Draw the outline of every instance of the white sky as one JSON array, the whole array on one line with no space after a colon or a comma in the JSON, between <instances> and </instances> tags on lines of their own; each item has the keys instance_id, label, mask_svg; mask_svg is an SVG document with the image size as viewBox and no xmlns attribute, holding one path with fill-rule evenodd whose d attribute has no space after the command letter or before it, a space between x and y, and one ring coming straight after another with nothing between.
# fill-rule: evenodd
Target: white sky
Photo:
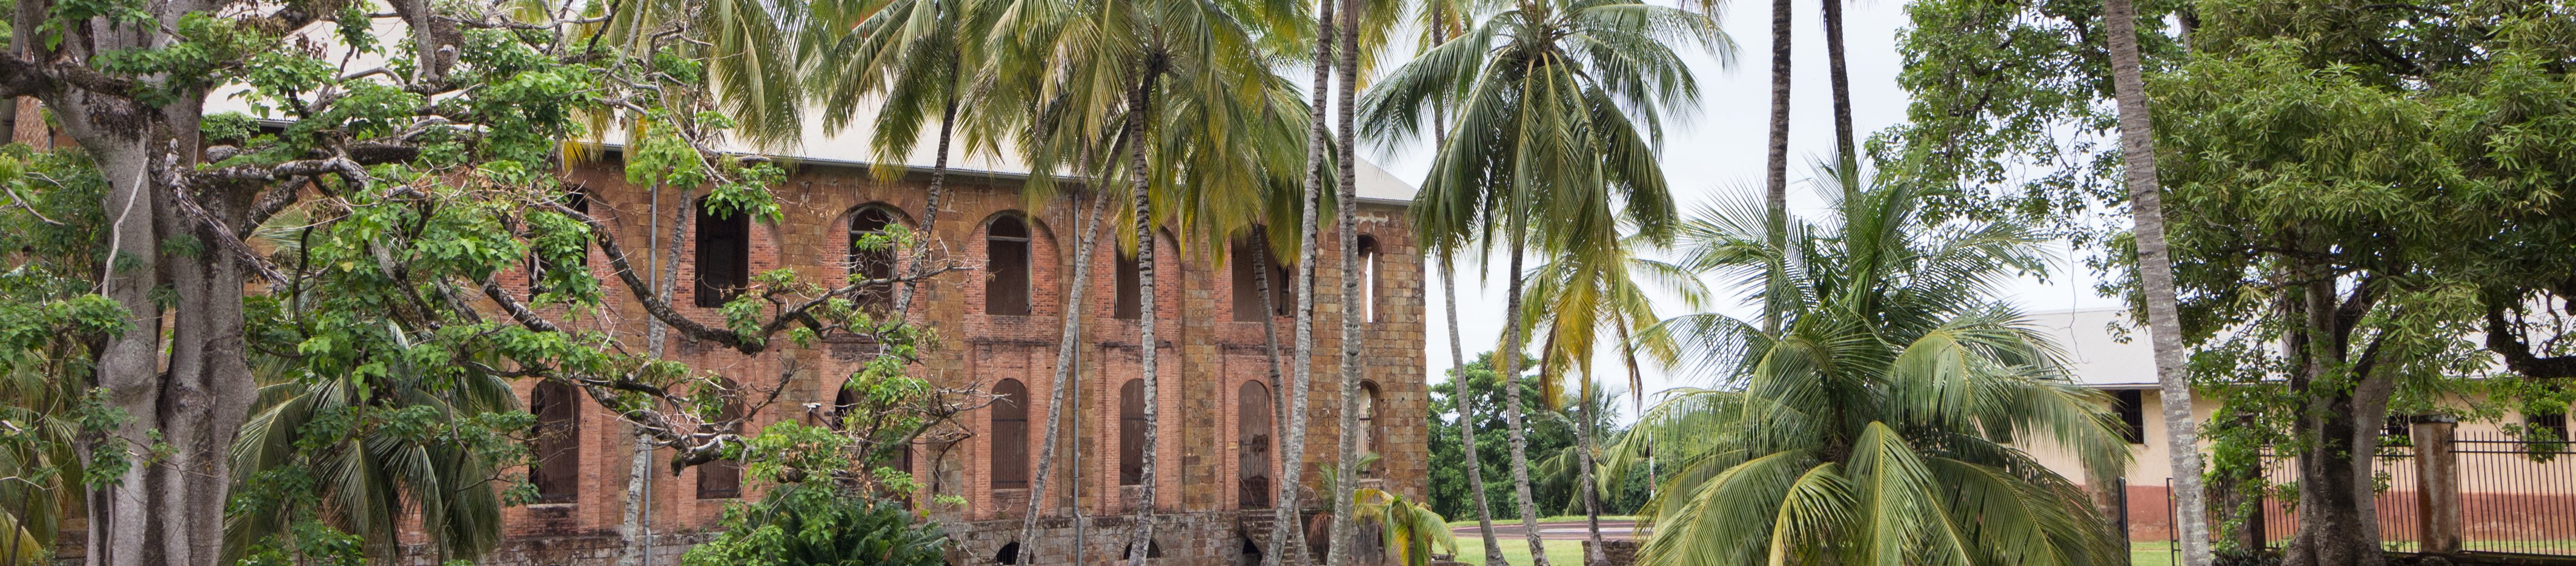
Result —
<instances>
[{"instance_id":1,"label":"white sky","mask_svg":"<svg viewBox=\"0 0 2576 566\"><path fill-rule=\"evenodd\" d=\"M1732 191L1760 191L1768 126L1770 32L1767 6L1740 1L1720 23L1737 44L1736 65L1723 68L1716 59L1694 53L1689 57L1702 89L1699 114L1685 121L1668 121L1662 164L1685 213ZM1896 50L1896 33L1907 21L1898 0L1860 0L1845 8L1846 46L1855 130L1863 137L1904 120L1908 99L1895 81L1902 62ZM1790 152L1793 214L1821 213L1821 202L1807 185L1808 163L1832 153L1834 144L1827 68L1817 2L1797 1L1797 27L1793 32L1794 73ZM2116 306L2119 301L2094 294L2092 274L2078 262L2085 252L2057 247L2061 262L2048 282L2025 278L2007 292L2027 313ZM1458 280L1465 354L1471 358L1499 343L1504 311L1504 259L1496 254L1482 283L1470 272ZM1452 364L1446 319L1435 279L1428 281L1426 346L1429 380L1441 383ZM1366 146L1363 153L1403 180L1418 184L1428 171L1431 149L1425 140L1388 156ZM1700 385L1656 367L1647 367L1643 379L1650 402L1653 392L1671 387ZM1757 314L1737 290L1717 289L1717 311L1743 316ZM1625 372L1615 359L1605 355L1595 360L1595 376L1624 392ZM1659 315L1682 314L1676 301L1658 302Z\"/></svg>"}]
</instances>

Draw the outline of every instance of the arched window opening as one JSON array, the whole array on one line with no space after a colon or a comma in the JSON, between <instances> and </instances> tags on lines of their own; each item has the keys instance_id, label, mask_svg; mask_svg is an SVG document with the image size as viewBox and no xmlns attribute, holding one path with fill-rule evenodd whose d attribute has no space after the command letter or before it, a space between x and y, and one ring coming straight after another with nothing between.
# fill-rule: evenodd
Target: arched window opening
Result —
<instances>
[{"instance_id":1,"label":"arched window opening","mask_svg":"<svg viewBox=\"0 0 2576 566\"><path fill-rule=\"evenodd\" d=\"M994 401L991 406L992 472L991 489L1024 489L1028 487L1029 460L1028 419L1028 389L1021 381L1013 379L1004 379L993 386Z\"/></svg>"},{"instance_id":2,"label":"arched window opening","mask_svg":"<svg viewBox=\"0 0 2576 566\"><path fill-rule=\"evenodd\" d=\"M1384 446L1384 432L1380 426L1379 412L1382 396L1379 386L1372 381L1362 381L1361 386L1358 417L1360 432L1360 454L1367 454L1375 452ZM1366 477L1377 477L1384 466L1386 455L1381 453L1378 463L1362 469L1362 475Z\"/></svg>"},{"instance_id":3,"label":"arched window opening","mask_svg":"<svg viewBox=\"0 0 2576 566\"><path fill-rule=\"evenodd\" d=\"M1136 319L1141 317L1140 267L1137 259L1130 254L1121 253L1117 256L1115 275L1115 300L1113 312L1115 319Z\"/></svg>"},{"instance_id":4,"label":"arched window opening","mask_svg":"<svg viewBox=\"0 0 2576 566\"><path fill-rule=\"evenodd\" d=\"M1293 285L1293 272L1286 268L1274 257L1256 257L1258 238L1238 237L1230 245L1228 260L1232 282L1232 309L1235 321L1261 321L1264 308L1260 282L1254 276L1262 270L1259 264L1267 264L1267 282L1270 293L1270 311L1273 316L1289 316L1295 307L1295 294L1290 290Z\"/></svg>"},{"instance_id":5,"label":"arched window opening","mask_svg":"<svg viewBox=\"0 0 2576 566\"><path fill-rule=\"evenodd\" d=\"M531 295L548 291L543 281L548 270L553 268L544 259L533 254L529 257L528 286ZM587 194L575 189L562 194L560 201L565 207L587 216L589 211ZM588 265L587 243L585 242L584 252L573 257L569 267L577 269L586 269Z\"/></svg>"},{"instance_id":6,"label":"arched window opening","mask_svg":"<svg viewBox=\"0 0 2576 566\"><path fill-rule=\"evenodd\" d=\"M699 307L719 307L739 295L749 284L749 215L715 210L707 199L701 198L698 203L696 216L694 304Z\"/></svg>"},{"instance_id":7,"label":"arched window opening","mask_svg":"<svg viewBox=\"0 0 2576 566\"><path fill-rule=\"evenodd\" d=\"M1008 566L1018 564L1020 544L1015 541L1006 544L999 548L994 558L996 563Z\"/></svg>"},{"instance_id":8,"label":"arched window opening","mask_svg":"<svg viewBox=\"0 0 2576 566\"><path fill-rule=\"evenodd\" d=\"M1147 558L1162 558L1164 555L1158 541L1148 540L1147 551ZM1122 561L1132 559L1134 550L1132 544L1125 545L1120 558Z\"/></svg>"},{"instance_id":9,"label":"arched window opening","mask_svg":"<svg viewBox=\"0 0 2576 566\"><path fill-rule=\"evenodd\" d=\"M862 246L860 242L868 236L881 234L894 223L893 214L884 207L869 206L852 215L848 236L851 245L847 256L852 276L857 279L878 280L892 278L896 265L896 251L892 242L881 242L873 246ZM892 306L893 284L880 284L866 287L857 292L856 303L862 308L879 313L887 312Z\"/></svg>"},{"instance_id":10,"label":"arched window opening","mask_svg":"<svg viewBox=\"0 0 2576 566\"><path fill-rule=\"evenodd\" d=\"M1144 468L1144 437L1148 424L1145 415L1144 382L1140 379L1130 379L1122 387L1120 397L1119 420L1119 485L1138 485L1142 483Z\"/></svg>"},{"instance_id":11,"label":"arched window opening","mask_svg":"<svg viewBox=\"0 0 2576 566\"><path fill-rule=\"evenodd\" d=\"M1029 230L1023 221L1013 216L1004 216L993 221L987 231L987 282L985 302L986 313L992 315L1026 315L1030 313L1031 278L1030 273L1030 243Z\"/></svg>"},{"instance_id":12,"label":"arched window opening","mask_svg":"<svg viewBox=\"0 0 2576 566\"><path fill-rule=\"evenodd\" d=\"M834 431L843 430L846 425L845 419L854 409L858 401L858 395L845 385L836 392L832 409L827 415L826 422L827 427Z\"/></svg>"},{"instance_id":13,"label":"arched window opening","mask_svg":"<svg viewBox=\"0 0 2576 566\"><path fill-rule=\"evenodd\" d=\"M1381 255L1377 241L1372 236L1362 235L1357 238L1358 257L1357 262L1359 271L1358 276L1361 309L1364 322L1377 322L1382 320L1382 311L1378 303Z\"/></svg>"},{"instance_id":14,"label":"arched window opening","mask_svg":"<svg viewBox=\"0 0 2576 566\"><path fill-rule=\"evenodd\" d=\"M1262 564L1264 560L1264 553L1259 545L1252 540L1249 535L1238 535L1239 542L1237 559L1235 562L1236 566L1251 566Z\"/></svg>"},{"instance_id":15,"label":"arched window opening","mask_svg":"<svg viewBox=\"0 0 2576 566\"><path fill-rule=\"evenodd\" d=\"M719 459L699 465L696 490L698 499L718 499L737 498L741 496L741 466L739 460ZM733 390L732 382L720 382L728 392L717 417L717 422L727 422L742 418L742 404L729 393Z\"/></svg>"},{"instance_id":16,"label":"arched window opening","mask_svg":"<svg viewBox=\"0 0 2576 566\"><path fill-rule=\"evenodd\" d=\"M578 496L579 426L576 409L579 399L571 385L555 381L539 382L532 392L529 407L536 419L533 427L529 479L540 503L573 503Z\"/></svg>"},{"instance_id":17,"label":"arched window opening","mask_svg":"<svg viewBox=\"0 0 2576 566\"><path fill-rule=\"evenodd\" d=\"M1239 463L1238 467L1240 507L1249 509L1270 508L1273 493L1272 468L1273 401L1268 387L1260 381L1246 381L1239 389L1237 414Z\"/></svg>"}]
</instances>

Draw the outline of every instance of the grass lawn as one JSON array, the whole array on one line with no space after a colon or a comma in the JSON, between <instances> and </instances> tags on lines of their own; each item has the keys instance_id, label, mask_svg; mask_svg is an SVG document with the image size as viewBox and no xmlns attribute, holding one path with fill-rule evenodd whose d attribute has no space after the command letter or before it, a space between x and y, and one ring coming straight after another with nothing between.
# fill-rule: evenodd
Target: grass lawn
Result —
<instances>
[{"instance_id":1,"label":"grass lawn","mask_svg":"<svg viewBox=\"0 0 2576 566\"><path fill-rule=\"evenodd\" d=\"M2158 541L2152 542L2131 542L2131 566L2174 566L2176 557L2172 551L2173 543Z\"/></svg>"},{"instance_id":2,"label":"grass lawn","mask_svg":"<svg viewBox=\"0 0 2576 566\"><path fill-rule=\"evenodd\" d=\"M1582 540L1550 540L1544 542L1547 557L1551 565L1578 566L1582 564ZM1485 565L1484 551L1481 540L1475 537L1460 537L1458 561L1473 565ZM1504 560L1510 564L1527 565L1532 563L1527 543L1523 539L1513 538L1502 542Z\"/></svg>"},{"instance_id":3,"label":"grass lawn","mask_svg":"<svg viewBox=\"0 0 2576 566\"><path fill-rule=\"evenodd\" d=\"M1541 518L1540 522L1582 522L1587 518L1582 515L1564 515L1562 516L1550 516ZM1463 519L1452 519L1447 524L1452 528L1477 526L1477 520L1471 516ZM1603 515L1600 520L1607 521L1633 520L1635 516L1623 515ZM1519 519L1511 519L1497 518L1495 522L1497 526L1518 525Z\"/></svg>"},{"instance_id":4,"label":"grass lawn","mask_svg":"<svg viewBox=\"0 0 2576 566\"><path fill-rule=\"evenodd\" d=\"M2173 566L2174 562L2170 542L2136 542L2131 545L2132 566ZM1581 565L1582 540L1558 541L1545 541L1548 559L1552 565ZM1460 537L1458 561L1473 565L1484 565L1482 542L1473 537ZM1519 539L1503 540L1503 556L1506 562L1515 565L1526 565L1531 563L1526 543Z\"/></svg>"}]
</instances>

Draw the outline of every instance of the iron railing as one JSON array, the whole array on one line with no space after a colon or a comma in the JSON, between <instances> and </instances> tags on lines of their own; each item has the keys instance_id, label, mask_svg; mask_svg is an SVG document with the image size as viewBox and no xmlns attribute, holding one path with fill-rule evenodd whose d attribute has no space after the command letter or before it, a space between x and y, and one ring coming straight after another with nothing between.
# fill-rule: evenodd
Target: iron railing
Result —
<instances>
[{"instance_id":1,"label":"iron railing","mask_svg":"<svg viewBox=\"0 0 2576 566\"><path fill-rule=\"evenodd\" d=\"M2463 551L2531 554L2576 555L2576 451L2565 442L2532 442L2496 433L2462 433L2454 440L2459 467L2463 527L2462 547Z\"/></svg>"}]
</instances>

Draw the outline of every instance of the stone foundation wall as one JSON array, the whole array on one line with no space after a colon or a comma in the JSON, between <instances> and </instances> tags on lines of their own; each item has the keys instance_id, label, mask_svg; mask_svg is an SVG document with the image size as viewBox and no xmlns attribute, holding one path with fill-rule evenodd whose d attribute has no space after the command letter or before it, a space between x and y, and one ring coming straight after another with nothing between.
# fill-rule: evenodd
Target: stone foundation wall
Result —
<instances>
[{"instance_id":1,"label":"stone foundation wall","mask_svg":"<svg viewBox=\"0 0 2576 566\"><path fill-rule=\"evenodd\" d=\"M581 566L614 564L621 550L622 539L614 533L585 533L553 536L515 536L505 538L496 549L477 564L485 566ZM649 538L649 555L643 563L650 566L676 566L689 549L707 540L710 536L705 533L692 532L655 535ZM435 550L427 545L410 545L405 548L405 559L400 566L440 566Z\"/></svg>"},{"instance_id":2,"label":"stone foundation wall","mask_svg":"<svg viewBox=\"0 0 2576 566\"><path fill-rule=\"evenodd\" d=\"M1255 566L1268 550L1272 510L1255 510L1203 512L1157 515L1155 522L1154 547L1160 554L1149 554L1149 563L1155 566ZM1073 517L1044 517L1038 521L1039 532L1028 556L1043 564L1078 563L1087 566L1111 566L1125 563L1127 542L1136 528L1132 516L1085 517L1080 531L1079 558L1075 557L1077 534ZM953 544L949 563L956 566L980 566L1000 564L1006 548L1020 539L1021 520L1007 519L948 525ZM1024 564L1028 560L1014 560L1010 562Z\"/></svg>"}]
</instances>

